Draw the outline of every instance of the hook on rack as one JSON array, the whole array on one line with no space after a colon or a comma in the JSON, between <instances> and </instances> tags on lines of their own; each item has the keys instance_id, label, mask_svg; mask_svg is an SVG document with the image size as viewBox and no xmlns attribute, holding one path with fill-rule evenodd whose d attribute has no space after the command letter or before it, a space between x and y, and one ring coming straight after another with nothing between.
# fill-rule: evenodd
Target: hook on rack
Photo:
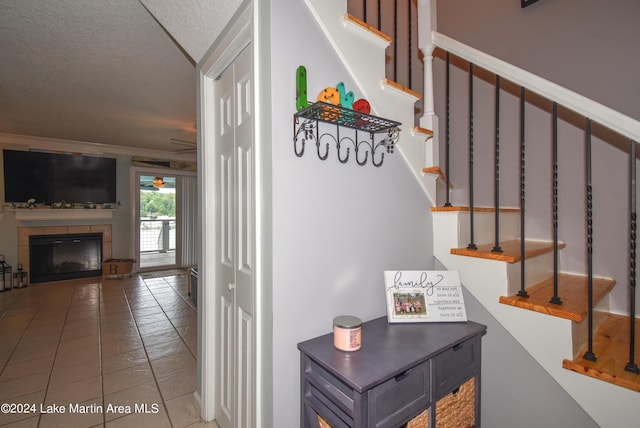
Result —
<instances>
[{"instance_id":1,"label":"hook on rack","mask_svg":"<svg viewBox=\"0 0 640 428\"><path fill-rule=\"evenodd\" d=\"M351 138L347 137L337 141L336 145L337 149L337 155L339 162L344 164L348 162L351 148L349 147L346 148L346 154L344 158L342 158L341 154L342 150L341 149L343 145L345 142L353 144L355 148L355 144L354 142Z\"/></svg>"},{"instance_id":2,"label":"hook on rack","mask_svg":"<svg viewBox=\"0 0 640 428\"><path fill-rule=\"evenodd\" d=\"M331 138L334 136L324 133L326 134L323 134L317 139L316 144L318 157L322 160L326 160L329 156L330 144L328 143L325 144L326 150L325 149L325 154L323 156L320 152L321 140L326 136L327 136Z\"/></svg>"},{"instance_id":3,"label":"hook on rack","mask_svg":"<svg viewBox=\"0 0 640 428\"><path fill-rule=\"evenodd\" d=\"M317 124L316 121L311 120L307 119L300 123L299 118L295 116L294 121L294 151L297 156L301 158L304 154L306 142L316 140L314 132Z\"/></svg>"}]
</instances>

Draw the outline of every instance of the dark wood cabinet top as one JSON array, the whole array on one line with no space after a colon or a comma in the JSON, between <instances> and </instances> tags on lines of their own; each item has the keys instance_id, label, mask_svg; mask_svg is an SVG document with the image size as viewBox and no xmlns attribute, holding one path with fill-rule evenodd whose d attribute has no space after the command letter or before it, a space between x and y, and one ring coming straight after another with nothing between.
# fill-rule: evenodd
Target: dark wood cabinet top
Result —
<instances>
[{"instance_id":1,"label":"dark wood cabinet top","mask_svg":"<svg viewBox=\"0 0 640 428\"><path fill-rule=\"evenodd\" d=\"M298 349L333 375L360 393L368 390L374 386L403 373L414 366L430 359L444 351L460 345L468 339L486 333L486 326L471 321L446 323L388 323L386 316L363 323L362 329L362 349L352 352L347 352L336 349L333 345L333 334L331 333L299 343Z\"/></svg>"}]
</instances>

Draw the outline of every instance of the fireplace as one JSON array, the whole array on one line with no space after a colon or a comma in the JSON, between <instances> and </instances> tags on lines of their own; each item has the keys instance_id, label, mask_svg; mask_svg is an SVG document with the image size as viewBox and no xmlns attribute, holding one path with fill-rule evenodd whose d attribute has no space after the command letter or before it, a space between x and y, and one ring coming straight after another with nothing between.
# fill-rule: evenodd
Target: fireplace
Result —
<instances>
[{"instance_id":1,"label":"fireplace","mask_svg":"<svg viewBox=\"0 0 640 428\"><path fill-rule=\"evenodd\" d=\"M31 257L29 253L29 240L31 236L38 235L61 235L74 234L97 233L102 234L102 259L107 260L113 258L111 251L112 247L111 236L111 224L93 224L91 225L60 225L40 226L18 227L18 263L22 264L25 271L29 273L28 279L31 284Z\"/></svg>"},{"instance_id":2,"label":"fireplace","mask_svg":"<svg viewBox=\"0 0 640 428\"><path fill-rule=\"evenodd\" d=\"M38 283L101 276L102 272L102 233L80 233L78 234L41 235L30 235L29 240L30 268L30 283Z\"/></svg>"}]
</instances>

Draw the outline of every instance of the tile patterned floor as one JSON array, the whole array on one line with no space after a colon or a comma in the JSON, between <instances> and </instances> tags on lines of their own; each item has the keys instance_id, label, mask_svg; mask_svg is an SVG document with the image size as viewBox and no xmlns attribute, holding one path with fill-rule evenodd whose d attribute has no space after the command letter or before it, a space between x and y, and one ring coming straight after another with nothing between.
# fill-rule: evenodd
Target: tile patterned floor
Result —
<instances>
[{"instance_id":1,"label":"tile patterned floor","mask_svg":"<svg viewBox=\"0 0 640 428\"><path fill-rule=\"evenodd\" d=\"M216 422L205 423L200 420L198 406L193 395L196 384L196 313L187 296L187 271L173 270L136 275L130 278L38 284L0 294L0 427L7 427L174 427L217 427Z\"/></svg>"}]
</instances>

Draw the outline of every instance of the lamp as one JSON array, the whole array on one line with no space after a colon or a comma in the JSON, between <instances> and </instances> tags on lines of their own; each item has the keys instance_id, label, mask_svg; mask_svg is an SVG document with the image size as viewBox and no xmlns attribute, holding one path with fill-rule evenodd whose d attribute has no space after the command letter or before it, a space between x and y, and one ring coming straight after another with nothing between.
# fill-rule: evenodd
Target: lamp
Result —
<instances>
[{"instance_id":1,"label":"lamp","mask_svg":"<svg viewBox=\"0 0 640 428\"><path fill-rule=\"evenodd\" d=\"M155 177L153 180L153 186L157 188L162 188L164 185L164 181L162 177Z\"/></svg>"},{"instance_id":2,"label":"lamp","mask_svg":"<svg viewBox=\"0 0 640 428\"><path fill-rule=\"evenodd\" d=\"M4 255L0 255L0 286L3 288L0 288L0 292L4 291L8 291L12 289L12 270L11 266L7 264L4 258Z\"/></svg>"}]
</instances>

